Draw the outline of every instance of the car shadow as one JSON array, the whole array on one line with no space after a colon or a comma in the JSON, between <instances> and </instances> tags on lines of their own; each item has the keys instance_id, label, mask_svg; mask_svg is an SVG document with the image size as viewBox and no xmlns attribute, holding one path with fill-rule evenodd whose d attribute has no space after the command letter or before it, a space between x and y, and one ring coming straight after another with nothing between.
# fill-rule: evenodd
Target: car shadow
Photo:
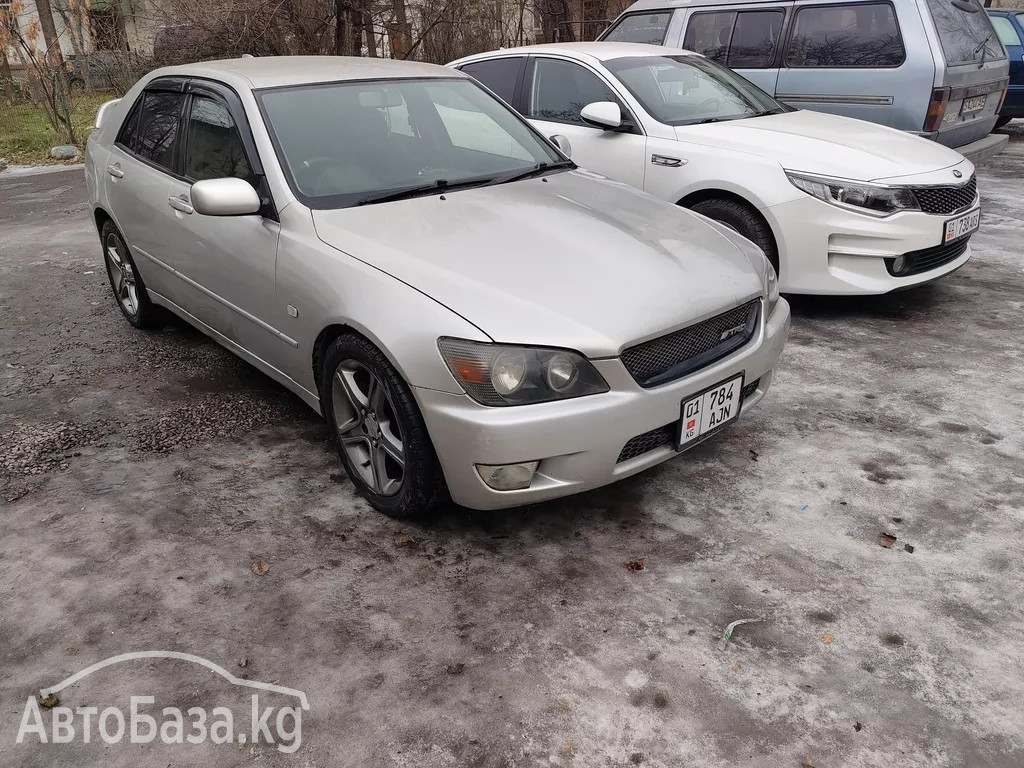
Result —
<instances>
[{"instance_id":1,"label":"car shadow","mask_svg":"<svg viewBox=\"0 0 1024 768\"><path fill-rule=\"evenodd\" d=\"M822 320L864 318L903 319L920 318L922 314L939 314L948 315L950 302L956 298L949 287L938 281L909 289L873 296L816 296L786 295L794 319Z\"/></svg>"}]
</instances>

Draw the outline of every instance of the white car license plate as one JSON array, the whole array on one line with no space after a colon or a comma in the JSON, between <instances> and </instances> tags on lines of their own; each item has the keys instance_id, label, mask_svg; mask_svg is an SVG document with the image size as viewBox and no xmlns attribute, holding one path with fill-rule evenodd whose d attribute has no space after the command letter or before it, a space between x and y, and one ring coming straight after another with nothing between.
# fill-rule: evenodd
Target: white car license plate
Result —
<instances>
[{"instance_id":1,"label":"white car license plate","mask_svg":"<svg viewBox=\"0 0 1024 768\"><path fill-rule=\"evenodd\" d=\"M677 450L683 450L695 444L737 418L740 412L744 374L716 385L683 401L677 441Z\"/></svg>"},{"instance_id":2,"label":"white car license plate","mask_svg":"<svg viewBox=\"0 0 1024 768\"><path fill-rule=\"evenodd\" d=\"M954 219L945 222L944 237L943 242L948 242L965 236L973 232L979 228L980 224L980 208Z\"/></svg>"},{"instance_id":3,"label":"white car license plate","mask_svg":"<svg viewBox=\"0 0 1024 768\"><path fill-rule=\"evenodd\" d=\"M977 112L984 109L987 97L984 95L963 100L961 111L962 114Z\"/></svg>"}]
</instances>

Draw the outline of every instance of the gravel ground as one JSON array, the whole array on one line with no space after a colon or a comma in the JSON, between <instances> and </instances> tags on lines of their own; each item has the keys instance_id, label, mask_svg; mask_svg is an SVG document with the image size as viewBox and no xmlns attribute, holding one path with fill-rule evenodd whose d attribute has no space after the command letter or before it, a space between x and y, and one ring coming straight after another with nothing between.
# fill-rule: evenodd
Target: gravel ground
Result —
<instances>
[{"instance_id":1,"label":"gravel ground","mask_svg":"<svg viewBox=\"0 0 1024 768\"><path fill-rule=\"evenodd\" d=\"M375 513L355 497L327 443L326 428L294 396L177 321L152 334L131 330L113 305L88 213L81 170L0 179L0 602L0 764L7 766L259 765L468 767L555 766L1018 766L1024 763L1024 564L1022 256L1024 144L1016 142L980 175L985 214L971 263L951 277L921 290L874 299L795 300L792 336L770 397L718 440L620 485L559 502L495 514L449 509L421 525L400 525ZM269 745L47 744L15 738L29 696L102 659L142 649L196 653L247 679L298 688L308 695L300 749L289 757ZM65 706L118 704L126 713L128 694L154 694L158 706L247 706L248 692L199 667L178 661L144 661L104 669L60 692ZM765 621L740 627L724 652L717 645L727 623L752 616ZM878 545L883 531L896 538L890 549Z\"/></svg>"}]
</instances>

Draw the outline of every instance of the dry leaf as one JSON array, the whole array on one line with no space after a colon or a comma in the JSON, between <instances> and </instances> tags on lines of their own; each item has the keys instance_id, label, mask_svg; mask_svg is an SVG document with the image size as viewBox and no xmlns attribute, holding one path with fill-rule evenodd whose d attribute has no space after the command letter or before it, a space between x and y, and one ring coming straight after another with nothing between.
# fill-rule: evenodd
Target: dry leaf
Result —
<instances>
[{"instance_id":1,"label":"dry leaf","mask_svg":"<svg viewBox=\"0 0 1024 768\"><path fill-rule=\"evenodd\" d=\"M60 703L60 698L56 693L52 693L44 697L39 697L39 705L44 708L51 709L59 705Z\"/></svg>"},{"instance_id":2,"label":"dry leaf","mask_svg":"<svg viewBox=\"0 0 1024 768\"><path fill-rule=\"evenodd\" d=\"M878 541L879 545L885 548L891 548L898 538L886 532L880 532L878 536Z\"/></svg>"},{"instance_id":3,"label":"dry leaf","mask_svg":"<svg viewBox=\"0 0 1024 768\"><path fill-rule=\"evenodd\" d=\"M646 567L645 560L645 556L643 556L629 561L625 563L625 568L631 572L643 571Z\"/></svg>"},{"instance_id":4,"label":"dry leaf","mask_svg":"<svg viewBox=\"0 0 1024 768\"><path fill-rule=\"evenodd\" d=\"M821 641L825 644L832 644L835 638L833 633L824 633L821 637Z\"/></svg>"},{"instance_id":5,"label":"dry leaf","mask_svg":"<svg viewBox=\"0 0 1024 768\"><path fill-rule=\"evenodd\" d=\"M737 672L739 671L741 667L740 663L735 663L731 668L732 672Z\"/></svg>"},{"instance_id":6,"label":"dry leaf","mask_svg":"<svg viewBox=\"0 0 1024 768\"><path fill-rule=\"evenodd\" d=\"M396 548L402 548L410 546L413 543L414 539L404 532L398 532L394 538L394 544Z\"/></svg>"},{"instance_id":7,"label":"dry leaf","mask_svg":"<svg viewBox=\"0 0 1024 768\"><path fill-rule=\"evenodd\" d=\"M269 570L269 564L265 562L260 560L253 563L251 567L252 572L257 575L261 576L266 574Z\"/></svg>"}]
</instances>

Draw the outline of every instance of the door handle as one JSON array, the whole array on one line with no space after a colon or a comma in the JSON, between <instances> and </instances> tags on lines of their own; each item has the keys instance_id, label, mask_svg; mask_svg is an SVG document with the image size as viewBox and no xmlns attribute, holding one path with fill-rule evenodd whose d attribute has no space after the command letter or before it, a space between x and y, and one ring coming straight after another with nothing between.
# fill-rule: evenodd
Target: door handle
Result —
<instances>
[{"instance_id":1,"label":"door handle","mask_svg":"<svg viewBox=\"0 0 1024 768\"><path fill-rule=\"evenodd\" d=\"M168 204L177 211L187 214L193 214L194 209L187 198L183 194L182 196L172 197L168 197Z\"/></svg>"},{"instance_id":2,"label":"door handle","mask_svg":"<svg viewBox=\"0 0 1024 768\"><path fill-rule=\"evenodd\" d=\"M121 178L124 176L124 172L120 168L119 164L112 164L105 167L109 175L115 178Z\"/></svg>"}]
</instances>

